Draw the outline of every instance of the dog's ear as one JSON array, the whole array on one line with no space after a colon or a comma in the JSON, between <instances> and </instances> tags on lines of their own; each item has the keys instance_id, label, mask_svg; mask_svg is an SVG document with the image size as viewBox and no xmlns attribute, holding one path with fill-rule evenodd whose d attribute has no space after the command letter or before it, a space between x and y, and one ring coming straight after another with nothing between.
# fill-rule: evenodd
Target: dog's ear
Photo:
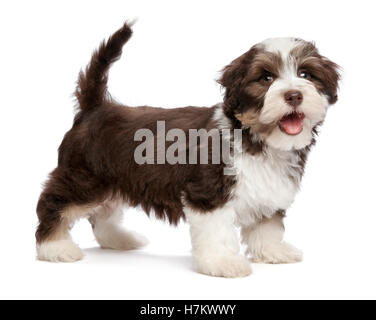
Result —
<instances>
[{"instance_id":1,"label":"dog's ear","mask_svg":"<svg viewBox=\"0 0 376 320\"><path fill-rule=\"evenodd\" d=\"M225 90L224 99L224 110L227 115L231 117L235 114L241 111L244 95L244 88L246 84L245 81L248 70L253 58L254 58L256 50L252 48L252 49L248 51L236 59L230 64L223 69L221 78L217 82L223 86Z\"/></svg>"},{"instance_id":2,"label":"dog's ear","mask_svg":"<svg viewBox=\"0 0 376 320\"><path fill-rule=\"evenodd\" d=\"M313 52L315 53L303 59L301 63L299 64L299 68L306 69L312 73L313 77L312 81L316 83L316 85L320 92L321 92L327 96L329 104L334 104L338 98L337 93L339 84L340 76L340 68L338 65L327 58L321 55L317 52Z\"/></svg>"},{"instance_id":3,"label":"dog's ear","mask_svg":"<svg viewBox=\"0 0 376 320\"><path fill-rule=\"evenodd\" d=\"M321 57L322 71L321 78L322 76L323 81L325 84L325 93L328 97L328 100L330 104L335 104L338 99L337 90L338 92L339 82L341 77L340 74L340 67L335 63L325 57Z\"/></svg>"}]
</instances>

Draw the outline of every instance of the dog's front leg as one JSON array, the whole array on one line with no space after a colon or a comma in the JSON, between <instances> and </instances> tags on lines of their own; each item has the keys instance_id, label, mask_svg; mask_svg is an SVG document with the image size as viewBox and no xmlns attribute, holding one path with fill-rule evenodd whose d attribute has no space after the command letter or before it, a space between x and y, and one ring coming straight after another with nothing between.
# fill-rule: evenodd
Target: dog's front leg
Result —
<instances>
[{"instance_id":1,"label":"dog's front leg","mask_svg":"<svg viewBox=\"0 0 376 320\"><path fill-rule=\"evenodd\" d=\"M284 212L278 212L270 218L263 218L262 220L250 225L244 226L241 229L242 241L247 247L247 254L251 255L253 262L260 263L272 263L276 264L281 263L292 263L302 261L302 252L291 245L283 241L284 229L283 220L284 216Z\"/></svg>"},{"instance_id":2,"label":"dog's front leg","mask_svg":"<svg viewBox=\"0 0 376 320\"><path fill-rule=\"evenodd\" d=\"M243 277L249 275L252 270L249 262L244 256L240 255L240 248L239 241L234 223L235 215L234 209L229 207L223 207L214 211L203 213L186 208L185 213L190 224L190 228L192 243L192 250L195 266L198 272L212 276L231 277Z\"/></svg>"}]
</instances>

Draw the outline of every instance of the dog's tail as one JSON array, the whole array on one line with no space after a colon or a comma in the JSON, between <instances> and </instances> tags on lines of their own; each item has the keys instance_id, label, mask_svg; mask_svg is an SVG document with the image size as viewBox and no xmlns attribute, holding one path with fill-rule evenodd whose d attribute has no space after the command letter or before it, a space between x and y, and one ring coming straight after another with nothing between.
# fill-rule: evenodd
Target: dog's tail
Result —
<instances>
[{"instance_id":1,"label":"dog's tail","mask_svg":"<svg viewBox=\"0 0 376 320\"><path fill-rule=\"evenodd\" d=\"M132 34L131 23L125 23L122 27L113 34L107 41L103 41L98 49L93 54L90 62L84 71L80 72L75 93L79 105L79 109L85 112L93 110L99 107L104 103L108 96L107 89L108 71L112 63L118 60L121 55L123 46L130 38Z\"/></svg>"}]
</instances>

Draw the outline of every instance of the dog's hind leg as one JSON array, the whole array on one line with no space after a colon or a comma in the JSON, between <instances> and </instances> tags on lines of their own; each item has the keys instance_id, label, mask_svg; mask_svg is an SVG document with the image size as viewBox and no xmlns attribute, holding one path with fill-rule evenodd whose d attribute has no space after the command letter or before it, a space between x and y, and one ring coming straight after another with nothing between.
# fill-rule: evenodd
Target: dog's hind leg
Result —
<instances>
[{"instance_id":1,"label":"dog's hind leg","mask_svg":"<svg viewBox=\"0 0 376 320\"><path fill-rule=\"evenodd\" d=\"M82 251L72 240L69 233L70 230L76 220L88 216L93 209L93 196L98 196L98 190L95 189L96 182L86 171L74 172L61 168L57 168L52 172L40 197L37 207L37 212L39 220L39 224L36 232L37 248L37 259L56 262L71 262L79 260L83 257Z\"/></svg>"},{"instance_id":2,"label":"dog's hind leg","mask_svg":"<svg viewBox=\"0 0 376 320\"><path fill-rule=\"evenodd\" d=\"M123 215L122 208L122 203L118 201L113 200L111 201L107 201L102 205L94 210L93 214L90 216L89 220L92 226L95 237L100 246L105 249L124 250L129 250L141 248L147 244L148 240L140 234L124 229L121 224Z\"/></svg>"}]
</instances>

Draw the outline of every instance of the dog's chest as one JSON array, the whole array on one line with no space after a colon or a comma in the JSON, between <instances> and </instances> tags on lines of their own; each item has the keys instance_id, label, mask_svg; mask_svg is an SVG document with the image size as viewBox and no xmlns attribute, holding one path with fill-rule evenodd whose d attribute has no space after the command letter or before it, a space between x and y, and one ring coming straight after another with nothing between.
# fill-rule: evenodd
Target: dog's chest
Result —
<instances>
[{"instance_id":1,"label":"dog's chest","mask_svg":"<svg viewBox=\"0 0 376 320\"><path fill-rule=\"evenodd\" d=\"M236 163L237 175L237 182L233 192L234 205L237 215L239 223L249 224L263 217L271 217L277 210L286 209L291 205L298 190L301 177L298 155L291 152L269 151L264 154L254 155L243 154Z\"/></svg>"}]
</instances>

